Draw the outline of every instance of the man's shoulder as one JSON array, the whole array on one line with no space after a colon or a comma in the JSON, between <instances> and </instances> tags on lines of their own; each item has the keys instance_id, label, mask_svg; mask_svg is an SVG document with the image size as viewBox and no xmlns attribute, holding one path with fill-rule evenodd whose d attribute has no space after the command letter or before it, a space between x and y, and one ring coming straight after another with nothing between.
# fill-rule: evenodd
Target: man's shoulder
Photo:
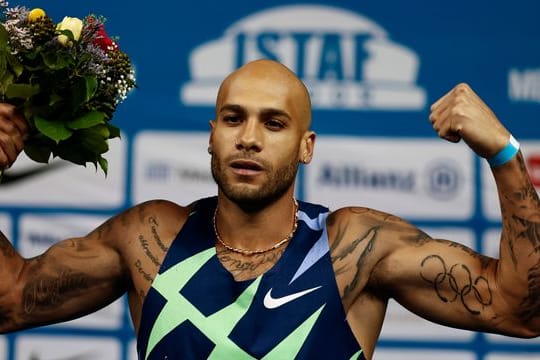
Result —
<instances>
[{"instance_id":1,"label":"man's shoulder","mask_svg":"<svg viewBox=\"0 0 540 360\"><path fill-rule=\"evenodd\" d=\"M354 220L352 219L360 220L358 219L373 220L385 221L392 220L401 220L398 216L388 213L384 211L368 207L362 206L345 206L331 211L329 215L329 220L337 221L338 220Z\"/></svg>"},{"instance_id":2,"label":"man's shoulder","mask_svg":"<svg viewBox=\"0 0 540 360\"><path fill-rule=\"evenodd\" d=\"M195 206L196 202L186 205L181 205L173 201L164 199L152 199L137 204L126 210L126 214L130 217L134 217L138 218L144 222L153 221L159 221L163 224L173 224L178 222L183 223L190 213L192 208Z\"/></svg>"}]
</instances>

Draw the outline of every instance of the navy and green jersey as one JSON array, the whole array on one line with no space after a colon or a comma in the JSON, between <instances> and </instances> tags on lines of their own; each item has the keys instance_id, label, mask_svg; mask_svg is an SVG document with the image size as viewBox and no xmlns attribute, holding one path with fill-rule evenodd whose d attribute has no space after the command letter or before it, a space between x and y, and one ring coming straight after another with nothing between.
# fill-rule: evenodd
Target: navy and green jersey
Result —
<instances>
[{"instance_id":1,"label":"navy and green jersey","mask_svg":"<svg viewBox=\"0 0 540 360\"><path fill-rule=\"evenodd\" d=\"M172 244L144 302L137 344L139 359L198 359L229 359L233 360L254 359L364 359L362 351L347 322L338 290L331 261L325 222L329 209L299 201L298 226L297 231L279 260L269 271L252 280L236 281L217 258L212 219L218 200L213 197L198 201L179 234Z\"/></svg>"}]
</instances>

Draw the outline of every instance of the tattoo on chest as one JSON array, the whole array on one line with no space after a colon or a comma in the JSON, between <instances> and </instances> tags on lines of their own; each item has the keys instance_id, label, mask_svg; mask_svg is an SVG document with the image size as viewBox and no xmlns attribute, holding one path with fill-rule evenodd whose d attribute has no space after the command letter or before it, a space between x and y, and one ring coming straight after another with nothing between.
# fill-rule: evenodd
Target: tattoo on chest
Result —
<instances>
[{"instance_id":1,"label":"tattoo on chest","mask_svg":"<svg viewBox=\"0 0 540 360\"><path fill-rule=\"evenodd\" d=\"M422 268L420 275L422 279L432 285L434 292L440 300L446 303L452 303L458 300L468 312L473 315L479 315L484 308L492 304L492 292L487 278L481 275L473 275L471 271L466 265L457 263L450 265L439 255L431 255L424 258L421 263Z\"/></svg>"},{"instance_id":2,"label":"tattoo on chest","mask_svg":"<svg viewBox=\"0 0 540 360\"><path fill-rule=\"evenodd\" d=\"M268 269L277 263L285 249L279 249L271 252L251 255L247 257L238 257L228 250L221 250L217 251L217 257L224 267L234 275L240 277L245 276L249 278L251 274L256 276Z\"/></svg>"}]
</instances>

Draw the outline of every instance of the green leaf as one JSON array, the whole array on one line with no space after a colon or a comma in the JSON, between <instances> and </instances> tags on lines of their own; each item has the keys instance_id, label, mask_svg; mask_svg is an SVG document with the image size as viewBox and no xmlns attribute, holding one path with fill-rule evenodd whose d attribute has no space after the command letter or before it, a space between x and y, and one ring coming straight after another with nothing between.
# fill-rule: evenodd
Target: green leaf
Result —
<instances>
[{"instance_id":1,"label":"green leaf","mask_svg":"<svg viewBox=\"0 0 540 360\"><path fill-rule=\"evenodd\" d=\"M5 95L7 88L12 84L14 80L14 75L9 72L5 72L0 78L0 94Z\"/></svg>"},{"instance_id":2,"label":"green leaf","mask_svg":"<svg viewBox=\"0 0 540 360\"><path fill-rule=\"evenodd\" d=\"M8 54L5 52L0 51L0 76L2 77L8 72L7 63L7 58Z\"/></svg>"},{"instance_id":3,"label":"green leaf","mask_svg":"<svg viewBox=\"0 0 540 360\"><path fill-rule=\"evenodd\" d=\"M51 121L38 116L34 116L36 128L43 134L57 143L63 140L70 138L73 133L73 131L67 128L63 122L57 121Z\"/></svg>"},{"instance_id":4,"label":"green leaf","mask_svg":"<svg viewBox=\"0 0 540 360\"><path fill-rule=\"evenodd\" d=\"M103 125L98 125L91 128L78 131L77 135L80 140L81 145L89 151L95 154L102 154L108 151L109 147L107 141L108 135L108 129Z\"/></svg>"},{"instance_id":5,"label":"green leaf","mask_svg":"<svg viewBox=\"0 0 540 360\"><path fill-rule=\"evenodd\" d=\"M65 29L63 30L59 30L58 33L66 36L69 40L74 41L74 36L71 30Z\"/></svg>"},{"instance_id":6,"label":"green leaf","mask_svg":"<svg viewBox=\"0 0 540 360\"><path fill-rule=\"evenodd\" d=\"M110 124L107 124L109 131L109 138L120 138L121 136L120 129L117 127Z\"/></svg>"},{"instance_id":7,"label":"green leaf","mask_svg":"<svg viewBox=\"0 0 540 360\"><path fill-rule=\"evenodd\" d=\"M1 26L0 27L0 50L5 50L5 52L9 52L7 50L8 47L9 35L7 31L3 25Z\"/></svg>"},{"instance_id":8,"label":"green leaf","mask_svg":"<svg viewBox=\"0 0 540 360\"><path fill-rule=\"evenodd\" d=\"M11 70L12 70L16 77L18 77L22 74L24 70L24 66L21 63L16 57L11 54L7 53L6 56L7 61L10 66Z\"/></svg>"},{"instance_id":9,"label":"green leaf","mask_svg":"<svg viewBox=\"0 0 540 360\"><path fill-rule=\"evenodd\" d=\"M62 101L64 99L59 95L54 93L50 95L49 102L49 106L53 106Z\"/></svg>"},{"instance_id":10,"label":"green leaf","mask_svg":"<svg viewBox=\"0 0 540 360\"><path fill-rule=\"evenodd\" d=\"M27 156L33 160L37 162L44 163L48 163L51 153L51 148L43 144L38 144L30 142L26 142L24 146L24 151Z\"/></svg>"},{"instance_id":11,"label":"green leaf","mask_svg":"<svg viewBox=\"0 0 540 360\"><path fill-rule=\"evenodd\" d=\"M86 99L84 100L88 101L93 97L97 90L98 86L98 82L97 77L93 76L84 76L86 91Z\"/></svg>"},{"instance_id":12,"label":"green leaf","mask_svg":"<svg viewBox=\"0 0 540 360\"><path fill-rule=\"evenodd\" d=\"M83 77L78 77L74 83L72 89L71 106L73 110L77 109L81 105L89 101L94 95L97 89L98 83L97 78L90 76Z\"/></svg>"},{"instance_id":13,"label":"green leaf","mask_svg":"<svg viewBox=\"0 0 540 360\"><path fill-rule=\"evenodd\" d=\"M74 120L67 122L67 126L71 129L75 130L82 129L86 129L94 126L99 124L103 124L105 120L105 117L103 113L98 111L91 111Z\"/></svg>"},{"instance_id":14,"label":"green leaf","mask_svg":"<svg viewBox=\"0 0 540 360\"><path fill-rule=\"evenodd\" d=\"M98 162L106 177L108 173L108 161L100 155L99 157L98 155Z\"/></svg>"},{"instance_id":15,"label":"green leaf","mask_svg":"<svg viewBox=\"0 0 540 360\"><path fill-rule=\"evenodd\" d=\"M21 84L11 84L7 86L6 93L7 98L18 98L27 99L34 95L38 94L40 90L39 85Z\"/></svg>"},{"instance_id":16,"label":"green leaf","mask_svg":"<svg viewBox=\"0 0 540 360\"><path fill-rule=\"evenodd\" d=\"M71 64L73 60L66 53L61 51L59 52L48 52L44 51L40 53L42 58L45 65L49 68L53 70L59 70L67 67Z\"/></svg>"}]
</instances>

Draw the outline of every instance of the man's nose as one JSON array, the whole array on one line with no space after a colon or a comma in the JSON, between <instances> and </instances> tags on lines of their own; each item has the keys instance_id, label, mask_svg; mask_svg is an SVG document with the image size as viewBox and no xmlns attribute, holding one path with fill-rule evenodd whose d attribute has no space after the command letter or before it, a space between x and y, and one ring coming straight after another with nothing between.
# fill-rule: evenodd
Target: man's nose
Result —
<instances>
[{"instance_id":1,"label":"man's nose","mask_svg":"<svg viewBox=\"0 0 540 360\"><path fill-rule=\"evenodd\" d=\"M247 150L260 151L262 148L262 131L258 122L254 119L250 119L245 121L239 133L238 137L235 142L235 146L239 149Z\"/></svg>"}]
</instances>

